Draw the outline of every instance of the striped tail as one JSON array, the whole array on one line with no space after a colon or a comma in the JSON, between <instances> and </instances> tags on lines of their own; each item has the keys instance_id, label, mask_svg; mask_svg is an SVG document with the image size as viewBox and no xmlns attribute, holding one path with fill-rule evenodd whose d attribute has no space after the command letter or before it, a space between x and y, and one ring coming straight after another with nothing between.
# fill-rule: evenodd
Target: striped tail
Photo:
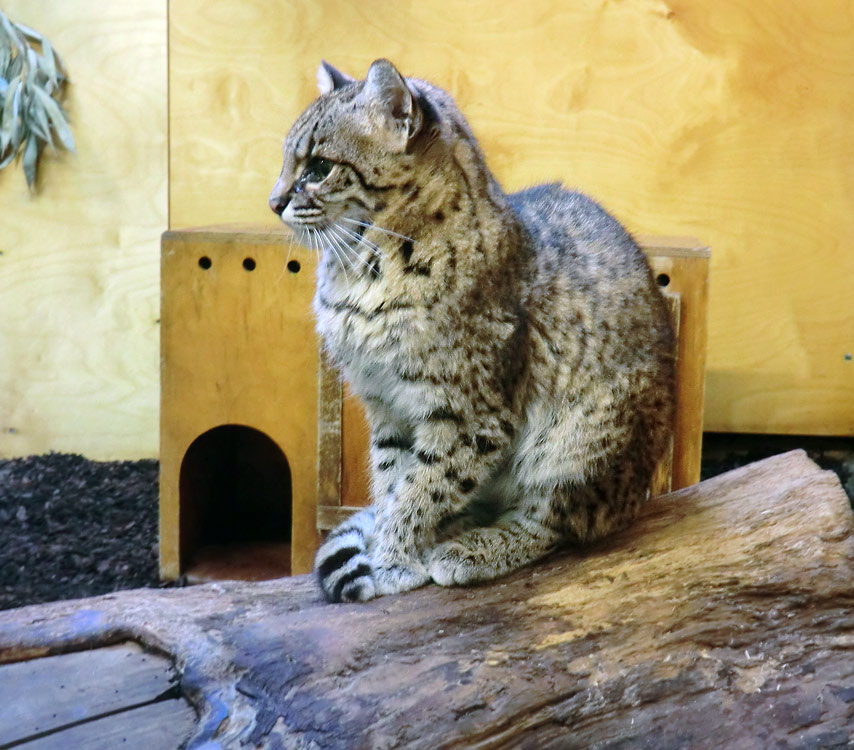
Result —
<instances>
[{"instance_id":1,"label":"striped tail","mask_svg":"<svg viewBox=\"0 0 854 750\"><path fill-rule=\"evenodd\" d=\"M375 590L368 548L374 529L374 512L372 507L358 512L331 531L328 537L318 550L315 560L315 569L321 589L329 602L343 602L366 601L375 597Z\"/></svg>"}]
</instances>

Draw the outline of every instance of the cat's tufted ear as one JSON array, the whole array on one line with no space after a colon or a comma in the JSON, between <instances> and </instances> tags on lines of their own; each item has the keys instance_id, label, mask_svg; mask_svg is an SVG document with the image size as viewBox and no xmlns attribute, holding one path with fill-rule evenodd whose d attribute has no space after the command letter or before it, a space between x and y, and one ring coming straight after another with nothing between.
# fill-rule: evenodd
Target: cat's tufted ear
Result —
<instances>
[{"instance_id":1,"label":"cat's tufted ear","mask_svg":"<svg viewBox=\"0 0 854 750\"><path fill-rule=\"evenodd\" d=\"M404 151L408 143L420 130L423 119L416 97L394 65L387 60L381 59L373 62L368 72L362 95L378 119L381 126L390 138L390 144L395 150Z\"/></svg>"},{"instance_id":2,"label":"cat's tufted ear","mask_svg":"<svg viewBox=\"0 0 854 750\"><path fill-rule=\"evenodd\" d=\"M321 95L327 94L334 90L338 89L355 80L346 74L338 70L323 59L317 71L317 82L319 91Z\"/></svg>"}]
</instances>

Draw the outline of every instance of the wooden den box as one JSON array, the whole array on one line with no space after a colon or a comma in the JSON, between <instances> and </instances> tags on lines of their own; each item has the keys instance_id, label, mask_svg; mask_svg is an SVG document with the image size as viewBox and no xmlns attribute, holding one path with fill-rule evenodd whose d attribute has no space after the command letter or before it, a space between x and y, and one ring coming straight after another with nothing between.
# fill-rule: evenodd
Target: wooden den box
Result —
<instances>
[{"instance_id":1,"label":"wooden den box","mask_svg":"<svg viewBox=\"0 0 854 750\"><path fill-rule=\"evenodd\" d=\"M162 241L161 278L161 386L160 571L165 580L185 575L191 580L236 578L255 579L309 572L320 536L355 508L369 503L367 467L368 432L358 400L349 395L320 353L311 307L316 263L315 253L293 244L285 229L224 226L165 232ZM678 331L678 412L672 452L661 465L652 490L657 493L699 481L702 426L709 251L693 240L677 238L640 238L661 286L667 295Z\"/></svg>"}]
</instances>

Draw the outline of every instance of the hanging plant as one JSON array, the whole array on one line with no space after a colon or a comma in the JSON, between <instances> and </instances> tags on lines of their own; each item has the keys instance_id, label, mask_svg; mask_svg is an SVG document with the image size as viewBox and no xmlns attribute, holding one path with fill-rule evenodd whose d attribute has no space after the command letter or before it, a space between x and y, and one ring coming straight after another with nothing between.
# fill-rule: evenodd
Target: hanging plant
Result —
<instances>
[{"instance_id":1,"label":"hanging plant","mask_svg":"<svg viewBox=\"0 0 854 750\"><path fill-rule=\"evenodd\" d=\"M28 186L33 191L35 187L39 157L46 145L56 154L56 144L74 152L74 141L65 112L60 102L68 79L63 62L47 38L22 24L11 22L0 9L0 118L0 169L4 168L20 155Z\"/></svg>"}]
</instances>

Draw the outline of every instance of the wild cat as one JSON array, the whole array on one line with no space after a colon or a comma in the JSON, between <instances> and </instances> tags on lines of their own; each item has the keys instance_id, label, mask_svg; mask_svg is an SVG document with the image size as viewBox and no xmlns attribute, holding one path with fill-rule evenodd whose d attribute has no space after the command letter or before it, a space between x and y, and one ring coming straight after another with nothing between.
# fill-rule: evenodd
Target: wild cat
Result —
<instances>
[{"instance_id":1,"label":"wild cat","mask_svg":"<svg viewBox=\"0 0 854 750\"><path fill-rule=\"evenodd\" d=\"M432 580L441 585L467 584L497 578L543 557L563 543L588 543L629 524L646 496L654 468L669 441L674 411L674 339L669 316L642 251L617 221L591 199L552 183L506 195L490 172L472 131L448 94L425 81L403 77L389 61L377 59L361 82L322 62L318 72L320 95L296 121L285 140L283 169L268 202L302 242L320 252L314 308L324 345L364 404L371 433L372 504L333 530L316 555L315 570L329 601L363 601L412 589Z\"/></svg>"}]
</instances>

